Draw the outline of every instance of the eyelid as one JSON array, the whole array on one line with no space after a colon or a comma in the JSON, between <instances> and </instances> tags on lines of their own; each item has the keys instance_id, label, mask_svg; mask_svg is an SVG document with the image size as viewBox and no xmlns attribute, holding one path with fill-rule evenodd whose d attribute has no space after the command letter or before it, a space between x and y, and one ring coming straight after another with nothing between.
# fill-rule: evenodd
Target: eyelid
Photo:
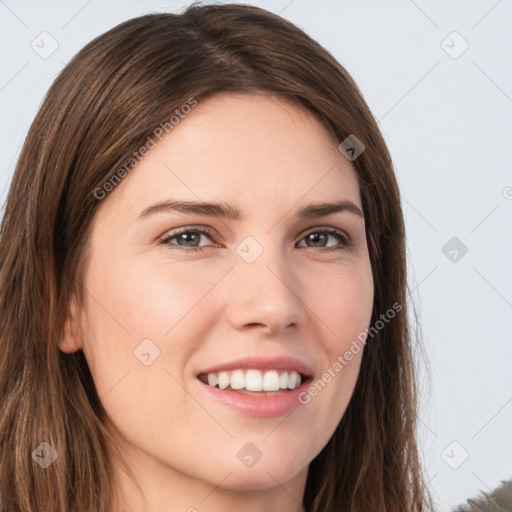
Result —
<instances>
[{"instance_id":1,"label":"eyelid","mask_svg":"<svg viewBox=\"0 0 512 512\"><path fill-rule=\"evenodd\" d=\"M195 231L199 232L203 232L207 234L211 237L215 236L214 235L214 230L206 226L198 226L193 225L181 227L168 231L161 236L158 240L165 239L171 237L176 236L184 232ZM307 230L301 234L301 238L311 233L324 230L327 231L335 231L345 236L348 242L352 239L345 230L331 226L314 226L305 229Z\"/></svg>"},{"instance_id":2,"label":"eyelid","mask_svg":"<svg viewBox=\"0 0 512 512\"><path fill-rule=\"evenodd\" d=\"M308 228L302 235L302 237L303 237L311 233L317 232L328 231L333 231L343 235L348 239L346 240L350 240L350 237L346 231L342 229L331 226L313 226L312 228Z\"/></svg>"},{"instance_id":3,"label":"eyelid","mask_svg":"<svg viewBox=\"0 0 512 512\"><path fill-rule=\"evenodd\" d=\"M312 233L327 233L332 236L336 238L336 235L340 236L343 240L341 247L328 247L323 249L324 251L342 249L347 249L352 247L353 243L352 239L346 231L332 226L315 226L303 233L299 241L303 240L306 236Z\"/></svg>"},{"instance_id":4,"label":"eyelid","mask_svg":"<svg viewBox=\"0 0 512 512\"><path fill-rule=\"evenodd\" d=\"M178 236L183 233L194 232L207 235L210 239L214 239L214 230L208 227L204 226L184 226L168 231L157 240L157 245L165 244L167 240L172 239ZM189 250L193 250L195 248L189 248ZM171 245L176 245L175 243Z\"/></svg>"}]
</instances>

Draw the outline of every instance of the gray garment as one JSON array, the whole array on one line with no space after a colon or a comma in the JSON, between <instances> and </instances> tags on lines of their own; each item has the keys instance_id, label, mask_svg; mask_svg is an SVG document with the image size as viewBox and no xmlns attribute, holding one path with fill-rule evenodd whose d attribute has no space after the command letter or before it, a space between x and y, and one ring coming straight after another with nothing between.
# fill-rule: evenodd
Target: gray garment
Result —
<instances>
[{"instance_id":1,"label":"gray garment","mask_svg":"<svg viewBox=\"0 0 512 512\"><path fill-rule=\"evenodd\" d=\"M512 480L507 481L502 481L501 485L496 488L490 493L482 492L482 496L475 498L468 499L466 504L460 505L453 509L452 512L512 512Z\"/></svg>"}]
</instances>

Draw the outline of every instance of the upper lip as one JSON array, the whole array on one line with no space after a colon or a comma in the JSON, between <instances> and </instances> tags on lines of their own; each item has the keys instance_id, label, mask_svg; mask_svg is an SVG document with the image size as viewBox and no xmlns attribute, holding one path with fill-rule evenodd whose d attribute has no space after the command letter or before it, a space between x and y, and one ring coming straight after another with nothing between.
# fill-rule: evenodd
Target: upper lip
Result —
<instances>
[{"instance_id":1,"label":"upper lip","mask_svg":"<svg viewBox=\"0 0 512 512\"><path fill-rule=\"evenodd\" d=\"M198 375L240 369L276 370L291 371L295 371L303 375L308 377L312 375L312 370L309 364L299 359L288 356L267 357L259 356L249 356L243 358L219 364L200 371Z\"/></svg>"}]
</instances>

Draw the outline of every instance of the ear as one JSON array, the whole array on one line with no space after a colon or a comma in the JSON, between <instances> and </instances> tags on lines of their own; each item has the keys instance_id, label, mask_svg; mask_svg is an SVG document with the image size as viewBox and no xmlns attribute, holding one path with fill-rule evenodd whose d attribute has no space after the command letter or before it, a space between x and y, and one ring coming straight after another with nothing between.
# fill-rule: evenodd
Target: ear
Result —
<instances>
[{"instance_id":1,"label":"ear","mask_svg":"<svg viewBox=\"0 0 512 512\"><path fill-rule=\"evenodd\" d=\"M70 354L75 352L81 349L83 345L81 333L82 332L79 328L79 322L78 309L74 299L72 299L70 305L68 315L64 324L62 334L58 344L59 349L63 352Z\"/></svg>"}]
</instances>

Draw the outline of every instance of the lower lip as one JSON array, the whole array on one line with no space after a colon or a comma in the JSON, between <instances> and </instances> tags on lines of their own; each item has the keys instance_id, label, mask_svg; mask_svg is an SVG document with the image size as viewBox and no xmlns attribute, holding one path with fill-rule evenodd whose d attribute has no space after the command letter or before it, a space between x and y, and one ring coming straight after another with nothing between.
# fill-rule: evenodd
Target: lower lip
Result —
<instances>
[{"instance_id":1,"label":"lower lip","mask_svg":"<svg viewBox=\"0 0 512 512\"><path fill-rule=\"evenodd\" d=\"M290 413L303 404L299 400L299 395L308 388L312 379L308 377L298 388L275 395L251 395L243 394L233 391L228 391L207 385L198 379L196 379L203 390L214 399L222 403L229 408L237 412L247 416L263 418L273 418L282 416Z\"/></svg>"}]
</instances>

